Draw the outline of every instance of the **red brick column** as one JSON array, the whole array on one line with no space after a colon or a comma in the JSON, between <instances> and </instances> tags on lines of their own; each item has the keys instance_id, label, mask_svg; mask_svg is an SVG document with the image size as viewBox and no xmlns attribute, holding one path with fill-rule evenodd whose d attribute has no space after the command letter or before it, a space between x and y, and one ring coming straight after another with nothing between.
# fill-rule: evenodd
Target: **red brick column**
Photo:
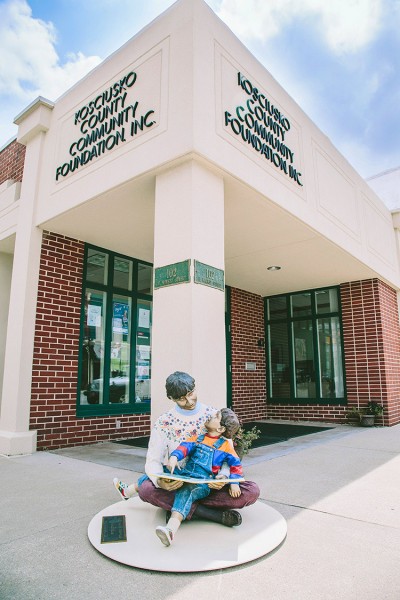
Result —
<instances>
[{"instance_id":1,"label":"red brick column","mask_svg":"<svg viewBox=\"0 0 400 600\"><path fill-rule=\"evenodd\" d=\"M382 422L386 425L393 425L400 422L400 334L397 296L394 290L378 279L346 283L341 286L341 293L347 393L349 408L365 406L370 399L384 403L385 411Z\"/></svg>"},{"instance_id":2,"label":"red brick column","mask_svg":"<svg viewBox=\"0 0 400 600\"><path fill-rule=\"evenodd\" d=\"M259 339L265 339L264 323L264 302L262 297L232 287L231 292L231 328L232 350L232 408L243 422L267 418L266 395L265 358L265 348L257 345ZM256 371L245 371L245 362L256 362Z\"/></svg>"},{"instance_id":3,"label":"red brick column","mask_svg":"<svg viewBox=\"0 0 400 600\"><path fill-rule=\"evenodd\" d=\"M38 449L55 448L134 436L147 435L149 431L150 415L134 415L103 417L76 418L76 409L80 316L84 243L57 234L45 232L43 238L40 269L35 334L31 398L31 420L30 427L38 431ZM116 417L121 423L121 427L116 431Z\"/></svg>"},{"instance_id":4,"label":"red brick column","mask_svg":"<svg viewBox=\"0 0 400 600\"><path fill-rule=\"evenodd\" d=\"M26 147L14 140L3 149L0 153L0 185L8 180L12 180L21 182L23 174L25 155Z\"/></svg>"}]
</instances>

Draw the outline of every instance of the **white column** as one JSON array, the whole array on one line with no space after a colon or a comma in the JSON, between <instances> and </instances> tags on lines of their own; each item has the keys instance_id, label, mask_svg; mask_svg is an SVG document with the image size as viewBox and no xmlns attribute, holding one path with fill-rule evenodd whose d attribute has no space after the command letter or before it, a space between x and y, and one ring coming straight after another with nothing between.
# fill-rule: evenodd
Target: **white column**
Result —
<instances>
[{"instance_id":1,"label":"white column","mask_svg":"<svg viewBox=\"0 0 400 600\"><path fill-rule=\"evenodd\" d=\"M171 404L166 398L165 387L166 376L175 371L186 371L195 378L199 401L219 407L226 406L225 300L224 291L193 282L193 261L197 260L218 269L224 269L224 190L223 179L194 161L190 161L157 176L156 185L155 218L154 268L160 267L191 259L191 282L154 289L153 302L152 378L152 421Z\"/></svg>"},{"instance_id":2,"label":"white column","mask_svg":"<svg viewBox=\"0 0 400 600\"><path fill-rule=\"evenodd\" d=\"M0 453L8 455L31 453L36 450L36 431L29 431L33 350L42 231L35 226L35 215L37 196L40 184L39 180L40 166L45 134L50 124L52 105L39 98L22 113L15 121L19 126L18 141L26 145L26 150L15 246L11 284L3 379L2 398L0 417Z\"/></svg>"},{"instance_id":3,"label":"white column","mask_svg":"<svg viewBox=\"0 0 400 600\"><path fill-rule=\"evenodd\" d=\"M1 406L1 394L3 378L5 353L6 335L7 331L8 315L10 295L11 279L13 259L13 255L0 252L0 408Z\"/></svg>"}]
</instances>

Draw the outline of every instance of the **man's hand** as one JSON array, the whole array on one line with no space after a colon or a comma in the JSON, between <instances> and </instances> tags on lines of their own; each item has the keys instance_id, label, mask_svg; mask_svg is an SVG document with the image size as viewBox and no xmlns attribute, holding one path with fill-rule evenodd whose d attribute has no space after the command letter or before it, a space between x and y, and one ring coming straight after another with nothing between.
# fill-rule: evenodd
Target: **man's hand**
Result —
<instances>
[{"instance_id":1,"label":"man's hand","mask_svg":"<svg viewBox=\"0 0 400 600\"><path fill-rule=\"evenodd\" d=\"M226 484L226 481L223 480L227 478L226 477L220 473L216 476L215 482L209 483L208 486L210 489L219 490L223 488Z\"/></svg>"},{"instance_id":2,"label":"man's hand","mask_svg":"<svg viewBox=\"0 0 400 600\"><path fill-rule=\"evenodd\" d=\"M183 481L176 480L171 480L160 478L157 481L158 486L162 489L168 491L174 491L178 489L183 485Z\"/></svg>"},{"instance_id":3,"label":"man's hand","mask_svg":"<svg viewBox=\"0 0 400 600\"><path fill-rule=\"evenodd\" d=\"M241 494L241 490L239 484L232 484L230 485L229 494L232 495L230 496L235 498L240 496Z\"/></svg>"}]
</instances>

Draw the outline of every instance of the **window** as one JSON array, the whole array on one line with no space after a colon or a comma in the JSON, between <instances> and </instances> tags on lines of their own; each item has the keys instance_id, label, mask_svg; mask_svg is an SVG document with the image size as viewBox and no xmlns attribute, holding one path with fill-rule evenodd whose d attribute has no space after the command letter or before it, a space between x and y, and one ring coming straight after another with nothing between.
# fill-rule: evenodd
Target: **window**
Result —
<instances>
[{"instance_id":1,"label":"window","mask_svg":"<svg viewBox=\"0 0 400 600\"><path fill-rule=\"evenodd\" d=\"M265 299L267 372L267 386L270 402L321 403L344 403L345 399L344 372L339 297L338 287L328 289L308 291L272 297Z\"/></svg>"},{"instance_id":2,"label":"window","mask_svg":"<svg viewBox=\"0 0 400 600\"><path fill-rule=\"evenodd\" d=\"M77 412L78 416L94 416L150 411L150 406L152 305L152 268L150 264L110 252L106 250L86 245L82 303L78 385Z\"/></svg>"}]
</instances>

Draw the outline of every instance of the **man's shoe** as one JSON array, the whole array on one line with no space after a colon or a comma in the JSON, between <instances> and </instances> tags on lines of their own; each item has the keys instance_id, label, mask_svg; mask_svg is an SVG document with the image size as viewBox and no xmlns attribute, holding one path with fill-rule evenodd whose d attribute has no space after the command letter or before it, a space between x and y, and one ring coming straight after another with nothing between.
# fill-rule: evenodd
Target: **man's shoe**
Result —
<instances>
[{"instance_id":1,"label":"man's shoe","mask_svg":"<svg viewBox=\"0 0 400 600\"><path fill-rule=\"evenodd\" d=\"M239 526L242 522L242 517L240 513L238 511L234 510L227 510L222 512L222 524L228 527L230 527Z\"/></svg>"},{"instance_id":2,"label":"man's shoe","mask_svg":"<svg viewBox=\"0 0 400 600\"><path fill-rule=\"evenodd\" d=\"M118 477L113 479L114 486L120 495L124 500L128 500L130 497L128 489L129 486L123 482L119 480L118 481Z\"/></svg>"},{"instance_id":3,"label":"man's shoe","mask_svg":"<svg viewBox=\"0 0 400 600\"><path fill-rule=\"evenodd\" d=\"M242 523L242 519L241 515L238 511L234 510L223 510L209 507L202 504L197 504L196 508L192 517L195 518L212 521L223 525L229 527L238 526Z\"/></svg>"},{"instance_id":4,"label":"man's shoe","mask_svg":"<svg viewBox=\"0 0 400 600\"><path fill-rule=\"evenodd\" d=\"M156 534L164 545L168 547L172 544L173 538L173 534L171 530L167 527L162 526L158 526L156 529Z\"/></svg>"}]
</instances>

